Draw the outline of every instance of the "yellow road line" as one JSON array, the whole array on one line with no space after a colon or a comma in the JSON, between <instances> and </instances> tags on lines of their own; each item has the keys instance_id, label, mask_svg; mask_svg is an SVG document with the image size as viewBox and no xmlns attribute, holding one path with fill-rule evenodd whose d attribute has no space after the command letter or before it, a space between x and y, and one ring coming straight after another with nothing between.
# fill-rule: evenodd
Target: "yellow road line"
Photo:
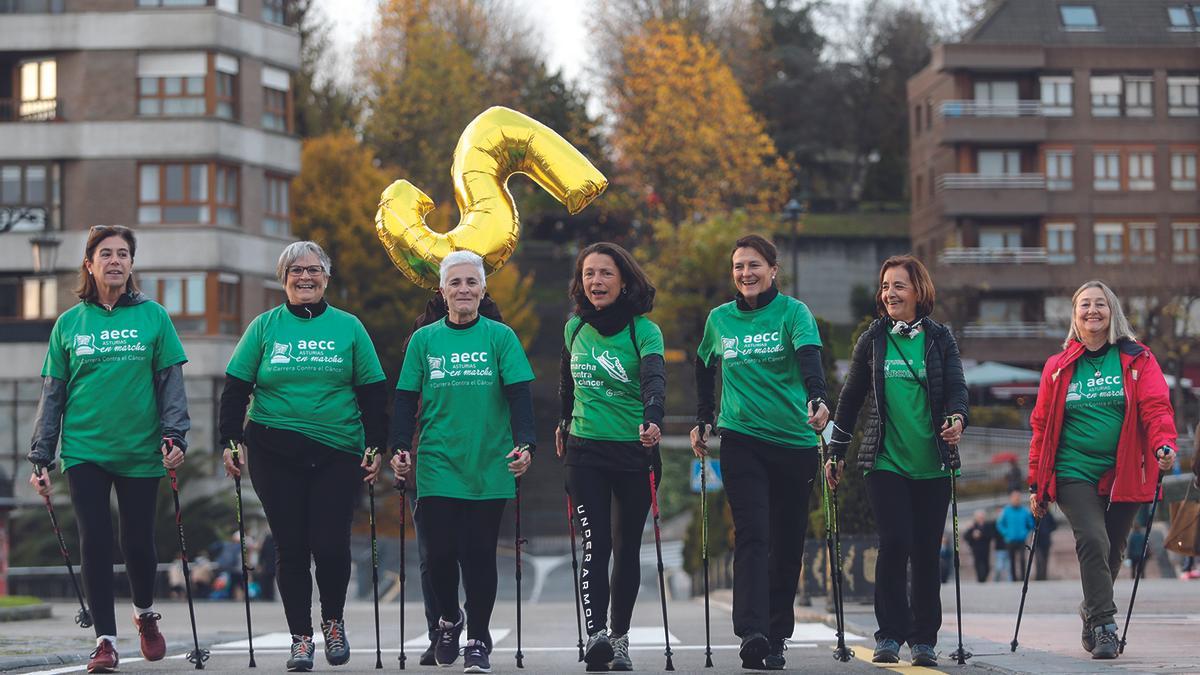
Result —
<instances>
[{"instance_id":1,"label":"yellow road line","mask_svg":"<svg viewBox=\"0 0 1200 675\"><path fill-rule=\"evenodd\" d=\"M855 658L871 665L891 671L891 672L916 675L934 673L946 673L932 668L907 665L903 661L895 664L885 664L872 662L871 657L867 655L864 649L855 649L854 654Z\"/></svg>"}]
</instances>

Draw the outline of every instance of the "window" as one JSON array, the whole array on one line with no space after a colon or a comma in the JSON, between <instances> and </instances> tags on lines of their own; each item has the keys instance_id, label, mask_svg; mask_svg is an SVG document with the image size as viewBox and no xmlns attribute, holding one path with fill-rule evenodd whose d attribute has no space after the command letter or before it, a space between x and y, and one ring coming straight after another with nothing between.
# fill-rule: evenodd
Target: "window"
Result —
<instances>
[{"instance_id":1,"label":"window","mask_svg":"<svg viewBox=\"0 0 1200 675\"><path fill-rule=\"evenodd\" d=\"M1020 227L982 227L979 233L979 247L983 249L1016 249L1021 247L1022 240Z\"/></svg>"},{"instance_id":2,"label":"window","mask_svg":"<svg viewBox=\"0 0 1200 675\"><path fill-rule=\"evenodd\" d=\"M1046 225L1046 250L1048 262L1052 264L1075 263L1075 250L1074 239L1075 227L1074 223L1052 223Z\"/></svg>"},{"instance_id":3,"label":"window","mask_svg":"<svg viewBox=\"0 0 1200 675\"><path fill-rule=\"evenodd\" d=\"M17 111L17 118L21 121L41 121L52 120L57 117L57 64L54 58L26 61L20 64L19 72L20 82L20 101ZM11 111L4 116L11 115Z\"/></svg>"},{"instance_id":4,"label":"window","mask_svg":"<svg viewBox=\"0 0 1200 675\"><path fill-rule=\"evenodd\" d=\"M263 227L266 234L284 237L290 236L290 218L289 179L277 176L267 175L266 182Z\"/></svg>"},{"instance_id":5,"label":"window","mask_svg":"<svg viewBox=\"0 0 1200 675\"><path fill-rule=\"evenodd\" d=\"M1095 246L1094 261L1099 264L1123 263L1124 259L1124 246L1123 241L1124 235L1122 223L1095 223L1094 228Z\"/></svg>"},{"instance_id":6,"label":"window","mask_svg":"<svg viewBox=\"0 0 1200 675\"><path fill-rule=\"evenodd\" d=\"M1073 31L1092 31L1101 30L1094 7L1090 5L1061 5L1059 8L1060 16L1064 30Z\"/></svg>"},{"instance_id":7,"label":"window","mask_svg":"<svg viewBox=\"0 0 1200 675\"><path fill-rule=\"evenodd\" d=\"M58 314L57 307L57 280L53 277L25 277L7 276L0 278L0 319L38 320L55 318Z\"/></svg>"},{"instance_id":8,"label":"window","mask_svg":"<svg viewBox=\"0 0 1200 675\"><path fill-rule=\"evenodd\" d=\"M281 25L286 25L286 17L287 4L286 0L263 0L262 7L262 20Z\"/></svg>"},{"instance_id":9,"label":"window","mask_svg":"<svg viewBox=\"0 0 1200 675\"><path fill-rule=\"evenodd\" d=\"M1168 98L1168 116L1200 116L1200 76L1168 76L1167 80Z\"/></svg>"},{"instance_id":10,"label":"window","mask_svg":"<svg viewBox=\"0 0 1200 675\"><path fill-rule=\"evenodd\" d=\"M151 299L164 306L171 316L204 316L206 308L206 277L205 273L183 274L143 274L139 276L139 284L143 292Z\"/></svg>"},{"instance_id":11,"label":"window","mask_svg":"<svg viewBox=\"0 0 1200 675\"><path fill-rule=\"evenodd\" d=\"M1069 150L1047 150L1046 155L1046 168L1047 190L1069 190L1073 188L1073 152Z\"/></svg>"},{"instance_id":12,"label":"window","mask_svg":"<svg viewBox=\"0 0 1200 675\"><path fill-rule=\"evenodd\" d=\"M1013 299L981 299L979 306L979 323L991 325L1021 323L1023 314L1023 304L1021 300Z\"/></svg>"},{"instance_id":13,"label":"window","mask_svg":"<svg viewBox=\"0 0 1200 675\"><path fill-rule=\"evenodd\" d=\"M167 223L210 223L208 187L208 164L145 164L139 167L139 199L138 222L142 224Z\"/></svg>"},{"instance_id":14,"label":"window","mask_svg":"<svg viewBox=\"0 0 1200 675\"><path fill-rule=\"evenodd\" d=\"M1124 80L1125 94L1125 115L1132 117L1153 117L1153 101L1152 97L1153 83L1153 78L1145 76L1126 76Z\"/></svg>"},{"instance_id":15,"label":"window","mask_svg":"<svg viewBox=\"0 0 1200 675\"><path fill-rule=\"evenodd\" d=\"M1173 30L1177 29L1181 29L1185 31L1190 31L1192 26L1191 18L1187 6L1176 6L1172 7L1168 7L1168 17L1170 25Z\"/></svg>"},{"instance_id":16,"label":"window","mask_svg":"<svg viewBox=\"0 0 1200 675\"><path fill-rule=\"evenodd\" d=\"M1176 223L1172 225L1173 249L1173 260L1177 263L1193 263L1200 260L1200 223Z\"/></svg>"},{"instance_id":17,"label":"window","mask_svg":"<svg viewBox=\"0 0 1200 675\"><path fill-rule=\"evenodd\" d=\"M1130 262L1139 263L1153 263L1155 259L1155 230L1156 226L1152 223L1130 223L1128 228L1129 240L1129 256Z\"/></svg>"},{"instance_id":18,"label":"window","mask_svg":"<svg viewBox=\"0 0 1200 675\"><path fill-rule=\"evenodd\" d=\"M214 58L215 106L214 114L218 117L231 120L237 118L237 81L239 70L239 62L237 58L218 53Z\"/></svg>"},{"instance_id":19,"label":"window","mask_svg":"<svg viewBox=\"0 0 1200 675\"><path fill-rule=\"evenodd\" d=\"M1128 190L1154 190L1154 155L1150 152L1130 152L1128 156Z\"/></svg>"},{"instance_id":20,"label":"window","mask_svg":"<svg viewBox=\"0 0 1200 675\"><path fill-rule=\"evenodd\" d=\"M217 310L218 332L225 334L238 334L241 329L241 291L240 278L237 274L225 273L219 273L217 281Z\"/></svg>"},{"instance_id":21,"label":"window","mask_svg":"<svg viewBox=\"0 0 1200 675\"><path fill-rule=\"evenodd\" d=\"M1170 159L1171 169L1171 189L1176 190L1197 190L1197 153L1193 151L1172 152Z\"/></svg>"},{"instance_id":22,"label":"window","mask_svg":"<svg viewBox=\"0 0 1200 675\"><path fill-rule=\"evenodd\" d=\"M209 114L228 119L235 119L237 110L237 81L239 62L237 58L223 54L210 54L203 52L142 53L138 58L138 113L143 116L195 116Z\"/></svg>"},{"instance_id":23,"label":"window","mask_svg":"<svg viewBox=\"0 0 1200 675\"><path fill-rule=\"evenodd\" d=\"M912 196L914 206L920 206L922 196L924 195L924 190L923 175L918 175L914 177L914 184Z\"/></svg>"},{"instance_id":24,"label":"window","mask_svg":"<svg viewBox=\"0 0 1200 675\"><path fill-rule=\"evenodd\" d=\"M1018 116L1018 89L1016 81L976 81L974 85L974 98L976 105L976 114L982 116Z\"/></svg>"},{"instance_id":25,"label":"window","mask_svg":"<svg viewBox=\"0 0 1200 675\"><path fill-rule=\"evenodd\" d=\"M287 72L273 67L264 66L262 73L262 83L264 95L264 103L261 124L264 129L285 132L291 131L290 117L290 77Z\"/></svg>"},{"instance_id":26,"label":"window","mask_svg":"<svg viewBox=\"0 0 1200 675\"><path fill-rule=\"evenodd\" d=\"M1115 117L1120 115L1120 109L1122 85L1120 76L1092 76L1090 80L1092 103L1092 115L1096 117Z\"/></svg>"},{"instance_id":27,"label":"window","mask_svg":"<svg viewBox=\"0 0 1200 675\"><path fill-rule=\"evenodd\" d=\"M1040 78L1042 112L1046 116L1069 116L1073 114L1073 78L1069 76L1044 76Z\"/></svg>"},{"instance_id":28,"label":"window","mask_svg":"<svg viewBox=\"0 0 1200 675\"><path fill-rule=\"evenodd\" d=\"M1070 296L1046 296L1043 300L1043 315L1046 322L1054 327L1061 326L1064 331L1070 324L1073 316L1073 308Z\"/></svg>"},{"instance_id":29,"label":"window","mask_svg":"<svg viewBox=\"0 0 1200 675\"><path fill-rule=\"evenodd\" d=\"M1020 152L1016 150L980 150L977 155L978 161L978 174L989 176L999 176L1016 175L1020 173Z\"/></svg>"},{"instance_id":30,"label":"window","mask_svg":"<svg viewBox=\"0 0 1200 675\"><path fill-rule=\"evenodd\" d=\"M218 225L235 226L240 222L238 210L239 178L239 172L236 168L219 165L215 169L216 178L215 185L216 189L215 204L217 217L216 221Z\"/></svg>"},{"instance_id":31,"label":"window","mask_svg":"<svg viewBox=\"0 0 1200 675\"><path fill-rule=\"evenodd\" d=\"M59 166L55 164L12 164L0 164L0 232L11 231L37 231L56 228L59 202Z\"/></svg>"},{"instance_id":32,"label":"window","mask_svg":"<svg viewBox=\"0 0 1200 675\"><path fill-rule=\"evenodd\" d=\"M209 0L138 0L136 4L140 7L167 7L190 6L205 6L209 4Z\"/></svg>"},{"instance_id":33,"label":"window","mask_svg":"<svg viewBox=\"0 0 1200 675\"><path fill-rule=\"evenodd\" d=\"M286 293L281 285L274 281L266 281L263 285L263 295L264 305L269 308L281 305L286 301Z\"/></svg>"},{"instance_id":34,"label":"window","mask_svg":"<svg viewBox=\"0 0 1200 675\"><path fill-rule=\"evenodd\" d=\"M913 108L914 129L913 136L919 136L922 128L922 107L918 105Z\"/></svg>"},{"instance_id":35,"label":"window","mask_svg":"<svg viewBox=\"0 0 1200 675\"><path fill-rule=\"evenodd\" d=\"M1093 186L1095 190L1120 190L1120 175L1119 171L1120 155L1118 151L1096 151L1094 155L1094 179Z\"/></svg>"}]
</instances>

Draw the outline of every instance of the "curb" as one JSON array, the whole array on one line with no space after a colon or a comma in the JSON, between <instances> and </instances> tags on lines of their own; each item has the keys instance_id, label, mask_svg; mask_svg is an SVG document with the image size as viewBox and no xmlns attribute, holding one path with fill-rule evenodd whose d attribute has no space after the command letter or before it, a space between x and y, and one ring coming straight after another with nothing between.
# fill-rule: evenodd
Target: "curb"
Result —
<instances>
[{"instance_id":1,"label":"curb","mask_svg":"<svg viewBox=\"0 0 1200 675\"><path fill-rule=\"evenodd\" d=\"M90 652L62 652L50 654L36 654L9 656L0 656L0 672L12 671L27 668L43 666L52 666L75 665L87 662L90 657ZM168 642L166 646L167 654L191 651L195 646L190 642ZM205 644L201 648L208 648ZM140 653L135 652L138 657Z\"/></svg>"},{"instance_id":2,"label":"curb","mask_svg":"<svg viewBox=\"0 0 1200 675\"><path fill-rule=\"evenodd\" d=\"M19 621L26 620L51 618L52 605L44 603L0 608L0 622Z\"/></svg>"}]
</instances>

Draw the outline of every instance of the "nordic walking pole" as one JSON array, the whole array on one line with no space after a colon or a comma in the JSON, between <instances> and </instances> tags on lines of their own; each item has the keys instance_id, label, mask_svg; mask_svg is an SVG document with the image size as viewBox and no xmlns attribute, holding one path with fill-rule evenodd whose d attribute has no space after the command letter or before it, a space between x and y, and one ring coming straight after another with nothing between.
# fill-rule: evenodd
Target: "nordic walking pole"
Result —
<instances>
[{"instance_id":1,"label":"nordic walking pole","mask_svg":"<svg viewBox=\"0 0 1200 675\"><path fill-rule=\"evenodd\" d=\"M242 568L242 588L244 597L249 651L249 668L256 668L254 655L253 636L251 619L250 600L248 589L248 576L251 569L247 564L247 557L245 537L240 470L240 450L237 442L230 442L229 447L232 461L235 467L239 467L239 473L233 476L235 483L235 500Z\"/></svg>"},{"instance_id":2,"label":"nordic walking pole","mask_svg":"<svg viewBox=\"0 0 1200 675\"><path fill-rule=\"evenodd\" d=\"M376 647L376 669L382 669L380 638L378 590L378 573L379 565L378 558L375 509L375 500L374 481L368 483L369 509L369 518L371 542L372 577ZM365 460L368 465L373 465L379 449L372 447L366 449Z\"/></svg>"},{"instance_id":3,"label":"nordic walking pole","mask_svg":"<svg viewBox=\"0 0 1200 675\"><path fill-rule=\"evenodd\" d=\"M1133 588L1127 613L1126 622L1122 632L1118 653L1123 654L1126 644L1126 639L1139 584L1147 560L1150 543L1150 536L1157 507L1160 500L1163 476L1164 472L1160 470L1155 489L1155 494L1150 509L1141 556L1136 569ZM1159 455L1163 453L1160 448Z\"/></svg>"},{"instance_id":4,"label":"nordic walking pole","mask_svg":"<svg viewBox=\"0 0 1200 675\"><path fill-rule=\"evenodd\" d=\"M576 533L574 523L574 506L569 491L567 491L567 505L569 534L571 539L571 549L576 615L577 619L578 651L578 661L582 663L584 656L584 644L582 635L581 601L579 583L579 570L576 543Z\"/></svg>"},{"instance_id":5,"label":"nordic walking pole","mask_svg":"<svg viewBox=\"0 0 1200 675\"><path fill-rule=\"evenodd\" d=\"M181 561L183 572L185 588L194 643L194 650L186 655L187 660L195 665L196 670L204 669L204 663L209 659L209 651L199 648L194 608L194 603L191 588L189 564L180 503L177 475L175 468L169 468L168 472L171 486L176 517L176 522L181 554ZM164 455L169 453L174 445L173 439L163 438L167 451Z\"/></svg>"},{"instance_id":6,"label":"nordic walking pole","mask_svg":"<svg viewBox=\"0 0 1200 675\"><path fill-rule=\"evenodd\" d=\"M664 627L666 665L664 670L671 671L675 670L672 660L673 654L670 645L670 636L668 624L667 604L661 541L660 518L655 480L654 464L651 462L648 473L650 487L652 512L655 536L658 575Z\"/></svg>"},{"instance_id":7,"label":"nordic walking pole","mask_svg":"<svg viewBox=\"0 0 1200 675\"><path fill-rule=\"evenodd\" d=\"M515 575L517 591L516 612L516 629L517 643L515 657L517 668L523 669L523 654L521 645L522 609L522 594L521 590L522 574L521 546L523 542L521 535L521 512L520 489L520 476L515 478L516 489L515 494L515 560L516 564Z\"/></svg>"},{"instance_id":8,"label":"nordic walking pole","mask_svg":"<svg viewBox=\"0 0 1200 675\"><path fill-rule=\"evenodd\" d=\"M958 648L951 656L960 665L965 665L967 659L971 658L972 654L964 649L962 634L961 592L960 573L959 524L957 500L956 470L962 465L958 453L957 446L950 446L951 455L948 462L950 473L953 534L954 567L957 625ZM946 421L953 425L953 418L947 418Z\"/></svg>"},{"instance_id":9,"label":"nordic walking pole","mask_svg":"<svg viewBox=\"0 0 1200 675\"><path fill-rule=\"evenodd\" d=\"M1028 558L1024 575L1021 597L1013 639L1010 644L1010 652L1015 652L1018 646L1018 636L1029 583L1029 578L1037 546L1040 533L1040 526L1041 518L1035 518L1035 524L1032 542L1028 549ZM1042 505L1048 509L1048 505Z\"/></svg>"},{"instance_id":10,"label":"nordic walking pole","mask_svg":"<svg viewBox=\"0 0 1200 675\"><path fill-rule=\"evenodd\" d=\"M393 486L399 491L401 500L400 523L400 571L399 575L400 585L400 644L399 669L405 671L406 659L404 642L405 630L405 600L406 578L406 512L407 508L406 489L406 480L398 477Z\"/></svg>"},{"instance_id":11,"label":"nordic walking pole","mask_svg":"<svg viewBox=\"0 0 1200 675\"><path fill-rule=\"evenodd\" d=\"M853 656L853 652L845 643L840 538L836 489L829 487L824 475L820 475L823 505L826 524L826 541L827 555L832 563L830 589L834 603L837 643L832 657L841 662L848 662ZM823 463L833 462L836 470L836 460L829 450L824 432L819 436Z\"/></svg>"},{"instance_id":12,"label":"nordic walking pole","mask_svg":"<svg viewBox=\"0 0 1200 675\"><path fill-rule=\"evenodd\" d=\"M83 595L71 562L69 553L59 526L53 506L49 495L45 495L43 498L52 523L52 527L55 533L75 592L80 605L80 611L76 614L75 622L82 628L90 628L93 624L92 619L84 601ZM45 467L35 466L35 472L38 477L37 480L40 487L45 487Z\"/></svg>"},{"instance_id":13,"label":"nordic walking pole","mask_svg":"<svg viewBox=\"0 0 1200 675\"><path fill-rule=\"evenodd\" d=\"M704 595L705 633L706 642L705 647L705 668L713 668L710 632L709 562L708 553L708 516L707 493L707 455L701 457L701 496L702 518L702 552Z\"/></svg>"}]
</instances>

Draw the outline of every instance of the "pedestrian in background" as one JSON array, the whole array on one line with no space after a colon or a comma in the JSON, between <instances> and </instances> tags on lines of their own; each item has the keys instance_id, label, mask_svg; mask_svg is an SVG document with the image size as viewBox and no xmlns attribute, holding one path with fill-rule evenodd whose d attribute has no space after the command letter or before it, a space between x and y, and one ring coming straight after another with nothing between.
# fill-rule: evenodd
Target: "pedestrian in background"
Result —
<instances>
[{"instance_id":1,"label":"pedestrian in background","mask_svg":"<svg viewBox=\"0 0 1200 675\"><path fill-rule=\"evenodd\" d=\"M972 553L973 561L977 582L985 583L989 577L991 563L990 556L995 535L994 523L987 519L986 510L976 510L973 515L973 521L971 525L964 533L963 537Z\"/></svg>"},{"instance_id":2,"label":"pedestrian in background","mask_svg":"<svg viewBox=\"0 0 1200 675\"><path fill-rule=\"evenodd\" d=\"M1052 550L1053 534L1057 527L1057 521L1050 509L1047 509L1046 513L1038 520L1037 547L1034 553L1035 580L1042 581L1047 579L1049 556Z\"/></svg>"},{"instance_id":3,"label":"pedestrian in background","mask_svg":"<svg viewBox=\"0 0 1200 675\"><path fill-rule=\"evenodd\" d=\"M1023 581L1026 562L1027 539L1033 531L1035 523L1032 513L1026 506L1021 492L1013 491L1010 495L1010 503L1001 512L996 524L997 531L1003 539L1009 565L1009 575L1012 581Z\"/></svg>"}]
</instances>

